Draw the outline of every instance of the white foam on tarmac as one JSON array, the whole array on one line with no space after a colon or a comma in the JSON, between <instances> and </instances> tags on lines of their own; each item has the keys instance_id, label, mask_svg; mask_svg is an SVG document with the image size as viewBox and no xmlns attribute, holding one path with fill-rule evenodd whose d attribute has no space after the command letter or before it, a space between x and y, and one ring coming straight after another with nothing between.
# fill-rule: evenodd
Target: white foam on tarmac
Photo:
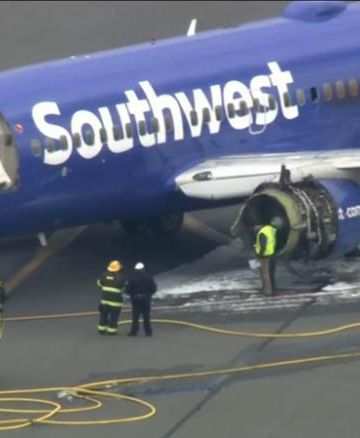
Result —
<instances>
[{"instance_id":1,"label":"white foam on tarmac","mask_svg":"<svg viewBox=\"0 0 360 438\"><path fill-rule=\"evenodd\" d=\"M244 265L244 260L241 256L238 246L234 243L229 245L221 246L208 253L201 258L195 261L178 267L174 269L158 275L156 278L158 284L159 290L156 296L159 298L192 294L200 292L211 292L221 290L234 291L239 289L246 290L253 289L254 292L261 287L258 273L249 269L240 268Z\"/></svg>"},{"instance_id":2,"label":"white foam on tarmac","mask_svg":"<svg viewBox=\"0 0 360 438\"><path fill-rule=\"evenodd\" d=\"M231 309L245 312L270 308L274 309L296 307L315 299L317 304L325 305L336 302L355 301L360 299L360 259L342 259L331 261L312 262L307 265L301 265L301 270L305 273L308 269L315 273L328 272L332 278L332 282L316 292L306 292L306 286L291 289L293 284L302 285L302 280L288 272L284 266L279 266L277 273L278 283L283 287L289 287L289 293L281 294L274 297L264 297L260 292L261 283L258 271L244 268L244 260L237 244L234 243L218 247L201 258L190 263L182 265L174 269L158 275L156 279L159 287L157 298L164 299L170 297L176 297L189 296L201 293L201 301L185 303L182 307L188 308L201 306L202 310L210 309L215 303L218 308ZM213 296L216 291L224 292L220 299ZM235 292L240 293L237 299ZM310 291L312 285L308 282ZM226 292L233 292L227 296ZM305 274L304 278L308 281Z\"/></svg>"}]
</instances>

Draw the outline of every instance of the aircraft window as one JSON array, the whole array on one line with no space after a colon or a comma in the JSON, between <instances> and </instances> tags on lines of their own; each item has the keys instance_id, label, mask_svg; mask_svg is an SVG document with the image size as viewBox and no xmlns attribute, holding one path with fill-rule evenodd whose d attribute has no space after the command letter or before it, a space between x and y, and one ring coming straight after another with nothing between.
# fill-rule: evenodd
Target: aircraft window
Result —
<instances>
[{"instance_id":1,"label":"aircraft window","mask_svg":"<svg viewBox=\"0 0 360 438\"><path fill-rule=\"evenodd\" d=\"M253 107L256 112L259 112L260 110L260 100L258 98L254 98L256 99L253 99Z\"/></svg>"},{"instance_id":2,"label":"aircraft window","mask_svg":"<svg viewBox=\"0 0 360 438\"><path fill-rule=\"evenodd\" d=\"M296 92L297 99L297 103L300 107L301 106L305 105L306 101L306 99L304 91L302 89L298 89Z\"/></svg>"},{"instance_id":3,"label":"aircraft window","mask_svg":"<svg viewBox=\"0 0 360 438\"><path fill-rule=\"evenodd\" d=\"M41 144L39 140L37 139L33 139L31 142L31 150L33 155L36 156L40 156L41 154Z\"/></svg>"},{"instance_id":4,"label":"aircraft window","mask_svg":"<svg viewBox=\"0 0 360 438\"><path fill-rule=\"evenodd\" d=\"M84 139L86 143L86 144L91 145L95 144L94 143L94 132L92 130L89 130L85 131Z\"/></svg>"},{"instance_id":5,"label":"aircraft window","mask_svg":"<svg viewBox=\"0 0 360 438\"><path fill-rule=\"evenodd\" d=\"M359 92L358 83L356 79L353 78L349 80L349 92L351 96L357 96Z\"/></svg>"},{"instance_id":6,"label":"aircraft window","mask_svg":"<svg viewBox=\"0 0 360 438\"><path fill-rule=\"evenodd\" d=\"M235 114L235 109L234 104L230 103L227 105L227 109L229 118L234 118Z\"/></svg>"},{"instance_id":7,"label":"aircraft window","mask_svg":"<svg viewBox=\"0 0 360 438\"><path fill-rule=\"evenodd\" d=\"M270 94L268 98L269 108L270 110L274 110L276 109L276 105L275 98L271 95Z\"/></svg>"},{"instance_id":8,"label":"aircraft window","mask_svg":"<svg viewBox=\"0 0 360 438\"><path fill-rule=\"evenodd\" d=\"M241 114L244 116L249 114L249 109L246 103L247 102L243 100L241 101L240 102L240 106Z\"/></svg>"},{"instance_id":9,"label":"aircraft window","mask_svg":"<svg viewBox=\"0 0 360 438\"><path fill-rule=\"evenodd\" d=\"M107 141L107 133L105 128L101 128L99 132L100 133L100 137L101 143L106 143Z\"/></svg>"},{"instance_id":10,"label":"aircraft window","mask_svg":"<svg viewBox=\"0 0 360 438\"><path fill-rule=\"evenodd\" d=\"M216 106L215 109L216 120L219 121L221 121L222 117L222 107L220 106Z\"/></svg>"},{"instance_id":11,"label":"aircraft window","mask_svg":"<svg viewBox=\"0 0 360 438\"><path fill-rule=\"evenodd\" d=\"M5 145L7 146L11 146L13 142L13 136L10 134L5 134Z\"/></svg>"},{"instance_id":12,"label":"aircraft window","mask_svg":"<svg viewBox=\"0 0 360 438\"><path fill-rule=\"evenodd\" d=\"M346 93L345 86L343 81L339 80L340 81L336 81L335 84L336 94L339 99L342 99L346 97Z\"/></svg>"},{"instance_id":13,"label":"aircraft window","mask_svg":"<svg viewBox=\"0 0 360 438\"><path fill-rule=\"evenodd\" d=\"M146 124L144 120L140 120L138 124L139 133L142 137L143 136L146 134Z\"/></svg>"},{"instance_id":14,"label":"aircraft window","mask_svg":"<svg viewBox=\"0 0 360 438\"><path fill-rule=\"evenodd\" d=\"M318 102L318 91L316 87L311 87L310 89L310 93L311 99L313 102Z\"/></svg>"},{"instance_id":15,"label":"aircraft window","mask_svg":"<svg viewBox=\"0 0 360 438\"><path fill-rule=\"evenodd\" d=\"M68 148L68 142L66 136L62 135L59 139L60 143L60 149L65 150L69 149Z\"/></svg>"},{"instance_id":16,"label":"aircraft window","mask_svg":"<svg viewBox=\"0 0 360 438\"><path fill-rule=\"evenodd\" d=\"M191 123L192 126L196 126L198 123L198 116L196 111L194 110L193 109L190 113L190 117Z\"/></svg>"},{"instance_id":17,"label":"aircraft window","mask_svg":"<svg viewBox=\"0 0 360 438\"><path fill-rule=\"evenodd\" d=\"M50 138L46 138L45 142L45 146L48 152L54 152L55 150L55 144L54 139Z\"/></svg>"},{"instance_id":18,"label":"aircraft window","mask_svg":"<svg viewBox=\"0 0 360 438\"><path fill-rule=\"evenodd\" d=\"M173 130L173 122L171 117L170 116L166 116L165 118L165 122L166 130L167 131L169 132Z\"/></svg>"},{"instance_id":19,"label":"aircraft window","mask_svg":"<svg viewBox=\"0 0 360 438\"><path fill-rule=\"evenodd\" d=\"M153 118L151 121L151 128L153 133L158 133L159 131L159 122L157 118Z\"/></svg>"},{"instance_id":20,"label":"aircraft window","mask_svg":"<svg viewBox=\"0 0 360 438\"><path fill-rule=\"evenodd\" d=\"M210 113L209 108L204 108L203 111L203 121L206 123L210 122Z\"/></svg>"},{"instance_id":21,"label":"aircraft window","mask_svg":"<svg viewBox=\"0 0 360 438\"><path fill-rule=\"evenodd\" d=\"M76 134L73 134L74 147L77 148L79 148L81 145L81 138L79 133L74 133Z\"/></svg>"},{"instance_id":22,"label":"aircraft window","mask_svg":"<svg viewBox=\"0 0 360 438\"><path fill-rule=\"evenodd\" d=\"M119 126L115 125L112 127L114 140L117 141L123 138L122 133Z\"/></svg>"},{"instance_id":23,"label":"aircraft window","mask_svg":"<svg viewBox=\"0 0 360 438\"><path fill-rule=\"evenodd\" d=\"M329 83L327 83L323 85L323 96L325 101L331 101L333 98L333 92L332 85Z\"/></svg>"},{"instance_id":24,"label":"aircraft window","mask_svg":"<svg viewBox=\"0 0 360 438\"><path fill-rule=\"evenodd\" d=\"M285 92L284 94L283 92L283 98L285 107L288 107L292 106L291 97L289 92Z\"/></svg>"},{"instance_id":25,"label":"aircraft window","mask_svg":"<svg viewBox=\"0 0 360 438\"><path fill-rule=\"evenodd\" d=\"M125 126L125 129L127 138L132 138L133 133L132 132L132 127L131 123L127 123Z\"/></svg>"}]
</instances>

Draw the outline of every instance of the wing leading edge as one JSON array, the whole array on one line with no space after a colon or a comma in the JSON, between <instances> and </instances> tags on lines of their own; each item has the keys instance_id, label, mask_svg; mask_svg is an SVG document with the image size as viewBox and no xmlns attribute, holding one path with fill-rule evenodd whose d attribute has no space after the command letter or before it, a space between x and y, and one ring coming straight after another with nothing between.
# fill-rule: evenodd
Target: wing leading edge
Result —
<instances>
[{"instance_id":1,"label":"wing leading edge","mask_svg":"<svg viewBox=\"0 0 360 438\"><path fill-rule=\"evenodd\" d=\"M216 159L210 159L198 164L175 177L175 184L186 196L194 198L216 200L221 200L249 196L259 184L278 181L282 164L291 171L291 180L296 183L311 175L316 178L331 177L351 177L350 171L360 169L360 151L348 150L335 151L300 153L294 153L258 155L229 156Z\"/></svg>"}]
</instances>

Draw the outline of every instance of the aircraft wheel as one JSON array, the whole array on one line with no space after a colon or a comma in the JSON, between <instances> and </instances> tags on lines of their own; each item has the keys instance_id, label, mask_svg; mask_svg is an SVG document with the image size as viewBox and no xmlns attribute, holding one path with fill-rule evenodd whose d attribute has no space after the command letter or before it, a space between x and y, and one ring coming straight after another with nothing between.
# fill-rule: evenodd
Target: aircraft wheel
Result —
<instances>
[{"instance_id":1,"label":"aircraft wheel","mask_svg":"<svg viewBox=\"0 0 360 438\"><path fill-rule=\"evenodd\" d=\"M161 216L152 220L150 224L152 230L156 235L169 236L173 236L179 232L183 224L184 218L184 214L181 212L172 211L168 211L168 212Z\"/></svg>"}]
</instances>

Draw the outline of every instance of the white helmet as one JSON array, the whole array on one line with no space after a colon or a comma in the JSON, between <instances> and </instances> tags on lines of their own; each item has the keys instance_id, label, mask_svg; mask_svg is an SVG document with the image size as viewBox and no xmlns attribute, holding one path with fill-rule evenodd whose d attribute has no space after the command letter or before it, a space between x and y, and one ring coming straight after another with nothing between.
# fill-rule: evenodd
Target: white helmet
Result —
<instances>
[{"instance_id":1,"label":"white helmet","mask_svg":"<svg viewBox=\"0 0 360 438\"><path fill-rule=\"evenodd\" d=\"M144 268L144 264L140 262L138 262L135 266L135 270L143 270Z\"/></svg>"}]
</instances>

